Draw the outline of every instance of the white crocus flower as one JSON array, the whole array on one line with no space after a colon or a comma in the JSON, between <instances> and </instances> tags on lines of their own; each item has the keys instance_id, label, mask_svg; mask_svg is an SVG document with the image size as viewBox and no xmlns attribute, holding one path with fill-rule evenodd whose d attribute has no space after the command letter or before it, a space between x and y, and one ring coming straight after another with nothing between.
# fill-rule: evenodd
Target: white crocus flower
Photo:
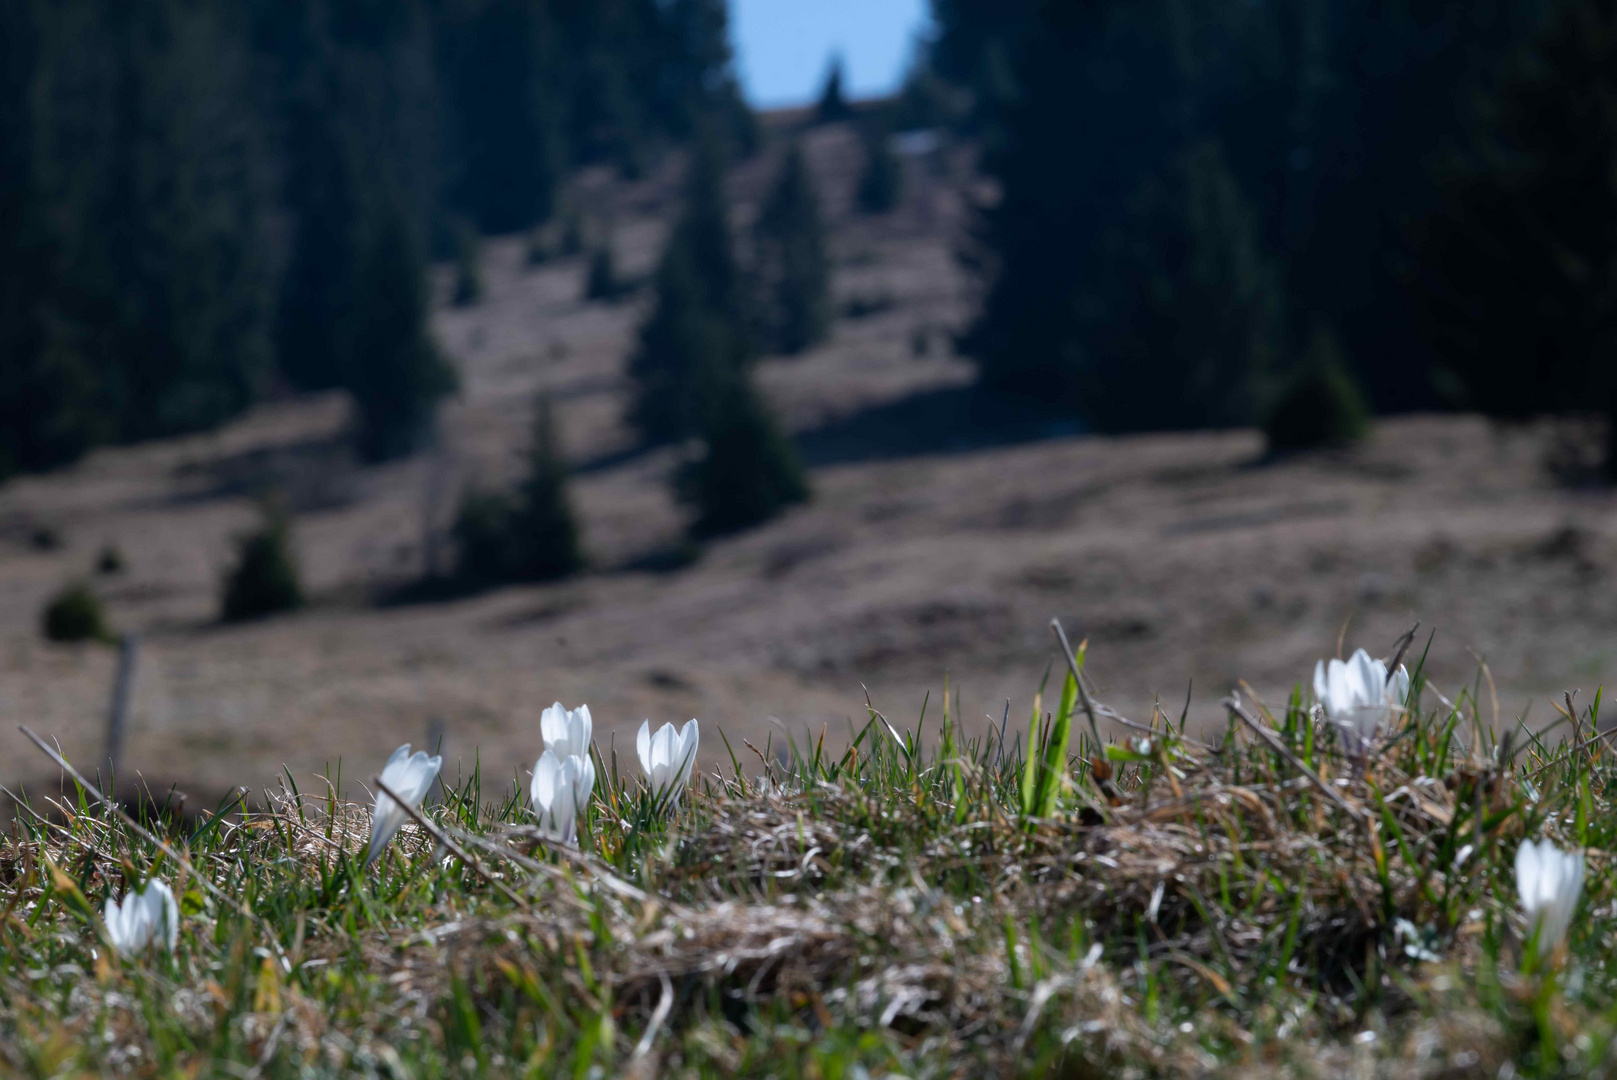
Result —
<instances>
[{"instance_id":1,"label":"white crocus flower","mask_svg":"<svg viewBox=\"0 0 1617 1080\"><path fill-rule=\"evenodd\" d=\"M587 705L580 705L577 709L568 710L558 701L544 711L541 716L541 734L545 747L563 761L571 755L589 759L592 736L592 723L590 711Z\"/></svg>"},{"instance_id":2,"label":"white crocus flower","mask_svg":"<svg viewBox=\"0 0 1617 1080\"><path fill-rule=\"evenodd\" d=\"M595 779L594 767L589 757L575 754L560 758L548 748L535 765L530 791L535 812L542 830L565 843L576 845L578 818L588 803Z\"/></svg>"},{"instance_id":3,"label":"white crocus flower","mask_svg":"<svg viewBox=\"0 0 1617 1080\"><path fill-rule=\"evenodd\" d=\"M407 743L398 748L389 758L380 776L381 782L394 792L412 808L418 806L440 771L442 760L440 756L429 756L422 750L411 756L411 745ZM379 789L375 796L371 834L366 865L373 863L408 817L406 810Z\"/></svg>"},{"instance_id":4,"label":"white crocus flower","mask_svg":"<svg viewBox=\"0 0 1617 1080\"><path fill-rule=\"evenodd\" d=\"M1409 691L1410 677L1403 665L1390 678L1385 664L1360 648L1346 662L1336 659L1317 662L1314 678L1315 697L1328 719L1340 732L1348 755L1357 760L1365 758L1383 727L1391 724L1394 717L1404 705Z\"/></svg>"},{"instance_id":5,"label":"white crocus flower","mask_svg":"<svg viewBox=\"0 0 1617 1080\"><path fill-rule=\"evenodd\" d=\"M111 944L118 953L125 956L135 956L150 945L159 944L172 953L177 939L179 920L178 906L171 890L163 881L152 879L140 890L127 893L121 904L109 897L106 902L103 917Z\"/></svg>"},{"instance_id":6,"label":"white crocus flower","mask_svg":"<svg viewBox=\"0 0 1617 1080\"><path fill-rule=\"evenodd\" d=\"M1563 853L1546 839L1538 844L1526 840L1518 850L1515 863L1517 885L1523 910L1538 935L1539 957L1546 957L1555 950L1564 938L1580 896L1585 874L1584 853Z\"/></svg>"},{"instance_id":7,"label":"white crocus flower","mask_svg":"<svg viewBox=\"0 0 1617 1080\"><path fill-rule=\"evenodd\" d=\"M650 790L660 799L666 792L670 805L677 805L679 794L688 782L694 767L699 740L699 726L697 720L692 719L677 733L671 723L665 723L654 735L650 729L649 720L643 722L637 737L638 756Z\"/></svg>"}]
</instances>

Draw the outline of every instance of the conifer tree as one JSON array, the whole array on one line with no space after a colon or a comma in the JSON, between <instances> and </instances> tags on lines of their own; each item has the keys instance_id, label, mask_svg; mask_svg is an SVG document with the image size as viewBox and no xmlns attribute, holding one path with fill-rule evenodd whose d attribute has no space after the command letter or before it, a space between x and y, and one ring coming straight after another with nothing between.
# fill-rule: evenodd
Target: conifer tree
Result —
<instances>
[{"instance_id":1,"label":"conifer tree","mask_svg":"<svg viewBox=\"0 0 1617 1080\"><path fill-rule=\"evenodd\" d=\"M221 597L221 619L226 622L245 621L300 607L305 602L293 549L290 522L282 507L272 499L261 506L262 522L257 530L237 536L238 559L224 580Z\"/></svg>"},{"instance_id":2,"label":"conifer tree","mask_svg":"<svg viewBox=\"0 0 1617 1080\"><path fill-rule=\"evenodd\" d=\"M592 6L533 0L252 0L231 4L176 0L0 0L0 473L67 462L97 442L158 436L216 424L247 406L269 383L274 364L295 388L348 387L373 404L385 395L355 345L378 331L360 303L378 225L393 201L416 236L447 236L443 223L459 212L494 230L538 224L550 214L562 168L587 161L640 159L708 122L743 149L756 137L731 67L725 0L613 0Z\"/></svg>"},{"instance_id":3,"label":"conifer tree","mask_svg":"<svg viewBox=\"0 0 1617 1080\"><path fill-rule=\"evenodd\" d=\"M889 135L886 125L878 119L869 125L864 135L865 165L857 191L857 200L860 211L870 214L884 214L897 207L902 193L903 177L902 165L891 149Z\"/></svg>"},{"instance_id":4,"label":"conifer tree","mask_svg":"<svg viewBox=\"0 0 1617 1080\"><path fill-rule=\"evenodd\" d=\"M447 5L440 50L453 123L449 138L454 169L449 179L453 200L488 235L520 229L550 217L567 160L562 99L550 79L565 61L564 45L552 5L516 0L491 0L478 4Z\"/></svg>"},{"instance_id":5,"label":"conifer tree","mask_svg":"<svg viewBox=\"0 0 1617 1080\"><path fill-rule=\"evenodd\" d=\"M472 483L464 492L450 533L455 545L455 578L462 587L470 589L484 588L513 580L514 568L521 560L515 532L511 525L515 515L515 500L509 493L486 490Z\"/></svg>"},{"instance_id":6,"label":"conifer tree","mask_svg":"<svg viewBox=\"0 0 1617 1080\"><path fill-rule=\"evenodd\" d=\"M1254 15L1232 6L1198 9L1109 4L1040 6L1035 30L1019 35L1018 92L996 111L997 135L988 170L1003 185L1000 201L983 215L979 234L992 255L978 263L993 272L980 315L962 342L989 388L1072 410L1108 429L1250 422L1259 381L1284 347L1279 275L1270 269L1258 222L1217 132L1196 124L1217 103L1197 80L1224 73L1232 24ZM1191 64L1178 41L1201 40L1207 64Z\"/></svg>"},{"instance_id":7,"label":"conifer tree","mask_svg":"<svg viewBox=\"0 0 1617 1080\"><path fill-rule=\"evenodd\" d=\"M1560 0L1484 114L1487 121L1463 165L1449 172L1439 208L1415 230L1420 273L1416 276L1420 325L1464 403L1496 417L1521 418L1543 413L1582 412L1607 419L1606 472L1617 480L1617 240L1617 117L1607 105L1617 98L1617 4L1609 0Z\"/></svg>"},{"instance_id":8,"label":"conifer tree","mask_svg":"<svg viewBox=\"0 0 1617 1080\"><path fill-rule=\"evenodd\" d=\"M767 521L791 505L808 500L810 490L797 452L743 372L731 373L717 393L704 427L702 455L686 467L676 481L678 495L695 510L690 533L698 538L738 531Z\"/></svg>"},{"instance_id":9,"label":"conifer tree","mask_svg":"<svg viewBox=\"0 0 1617 1080\"><path fill-rule=\"evenodd\" d=\"M427 326L426 269L417 237L397 203L382 206L370 227L357 275L350 337L344 344L349 369L344 382L353 394L357 413L356 442L361 456L368 461L382 461L412 452L429 432L438 400L456 389L456 376L433 342Z\"/></svg>"},{"instance_id":10,"label":"conifer tree","mask_svg":"<svg viewBox=\"0 0 1617 1080\"><path fill-rule=\"evenodd\" d=\"M350 317L359 268L366 197L358 175L357 148L333 106L325 101L301 100L288 105L289 126L298 133L290 143L287 188L292 216L288 261L283 274L275 321L275 343L279 369L294 386L308 391L344 386L350 372L342 328Z\"/></svg>"},{"instance_id":11,"label":"conifer tree","mask_svg":"<svg viewBox=\"0 0 1617 1080\"><path fill-rule=\"evenodd\" d=\"M45 90L49 10L42 0L20 0L0 4L0 178L0 286L0 482L19 470L48 467L72 461L92 445L116 435L116 419L106 414L99 396L99 381L65 328L60 293L62 289L61 243L48 226L52 219L38 148L50 123Z\"/></svg>"},{"instance_id":12,"label":"conifer tree","mask_svg":"<svg viewBox=\"0 0 1617 1080\"><path fill-rule=\"evenodd\" d=\"M264 144L248 91L250 64L234 24L225 10L167 0L138 5L109 5L92 0L13 0L0 8L0 352L0 473L68 462L96 442L157 436L213 426L249 404L267 379L271 357L266 333L269 290L262 173Z\"/></svg>"},{"instance_id":13,"label":"conifer tree","mask_svg":"<svg viewBox=\"0 0 1617 1080\"><path fill-rule=\"evenodd\" d=\"M482 296L484 288L480 264L480 237L475 226L469 222L461 221L455 231L455 261L456 277L452 301L456 306L466 306L476 303Z\"/></svg>"},{"instance_id":14,"label":"conifer tree","mask_svg":"<svg viewBox=\"0 0 1617 1080\"><path fill-rule=\"evenodd\" d=\"M816 110L816 118L821 124L844 120L852 116L852 111L845 97L844 90L844 63L841 54L834 54L829 61L826 76Z\"/></svg>"},{"instance_id":15,"label":"conifer tree","mask_svg":"<svg viewBox=\"0 0 1617 1080\"><path fill-rule=\"evenodd\" d=\"M604 243L592 253L586 277L584 295L586 300L597 300L610 301L616 299L622 291L622 286L618 279L610 243Z\"/></svg>"},{"instance_id":16,"label":"conifer tree","mask_svg":"<svg viewBox=\"0 0 1617 1080\"><path fill-rule=\"evenodd\" d=\"M567 487L568 467L561 445L549 394L542 394L537 401L533 439L529 454L529 471L520 489L514 524L524 556L516 575L523 580L547 580L573 573L584 565L577 521Z\"/></svg>"},{"instance_id":17,"label":"conifer tree","mask_svg":"<svg viewBox=\"0 0 1617 1080\"><path fill-rule=\"evenodd\" d=\"M628 367L635 386L628 419L652 442L673 441L697 435L718 389L731 375L741 371L754 355L751 311L742 274L733 253L723 194L721 160L715 140L705 138L693 155L684 210L669 239L656 275L657 300L641 330L639 343Z\"/></svg>"},{"instance_id":18,"label":"conifer tree","mask_svg":"<svg viewBox=\"0 0 1617 1080\"><path fill-rule=\"evenodd\" d=\"M81 0L63 0L57 56L58 107L71 112L62 122L100 124L101 137L73 138L69 125L55 142L57 175L77 177L59 210L72 218L63 239L68 309L88 365L97 373L120 439L148 438L213 426L248 406L269 376L272 357L267 331L270 293L260 132L256 129L248 86L248 57L224 10L172 0L106 7Z\"/></svg>"},{"instance_id":19,"label":"conifer tree","mask_svg":"<svg viewBox=\"0 0 1617 1080\"><path fill-rule=\"evenodd\" d=\"M1273 452L1346 445L1361 438L1369 431L1369 410L1362 393L1341 360L1340 347L1331 331L1317 327L1300 364L1281 385L1279 392L1264 414L1262 425L1269 451Z\"/></svg>"},{"instance_id":20,"label":"conifer tree","mask_svg":"<svg viewBox=\"0 0 1617 1080\"><path fill-rule=\"evenodd\" d=\"M817 194L801 148L794 144L785 155L776 183L764 204L756 227L759 271L773 295L769 322L776 350L793 355L821 341L828 335L831 320L830 271Z\"/></svg>"},{"instance_id":21,"label":"conifer tree","mask_svg":"<svg viewBox=\"0 0 1617 1080\"><path fill-rule=\"evenodd\" d=\"M552 580L578 571L584 564L577 521L567 489L567 464L561 450L549 395L541 395L537 402L533 441L529 453L529 472L515 494L470 490L464 498L453 531L458 546L457 575L466 585L485 586L507 582Z\"/></svg>"},{"instance_id":22,"label":"conifer tree","mask_svg":"<svg viewBox=\"0 0 1617 1080\"><path fill-rule=\"evenodd\" d=\"M584 226L582 216L574 210L566 215L561 233L559 253L564 257L571 257L582 253L585 246Z\"/></svg>"},{"instance_id":23,"label":"conifer tree","mask_svg":"<svg viewBox=\"0 0 1617 1080\"><path fill-rule=\"evenodd\" d=\"M1272 380L1280 358L1282 327L1277 279L1258 243L1252 209L1242 195L1217 143L1204 142L1181 152L1163 174L1146 178L1128 201L1125 212L1104 245L1102 281L1095 290L1106 322L1089 329L1090 353L1066 368L1093 423L1106 431L1236 426L1254 421L1257 398Z\"/></svg>"}]
</instances>

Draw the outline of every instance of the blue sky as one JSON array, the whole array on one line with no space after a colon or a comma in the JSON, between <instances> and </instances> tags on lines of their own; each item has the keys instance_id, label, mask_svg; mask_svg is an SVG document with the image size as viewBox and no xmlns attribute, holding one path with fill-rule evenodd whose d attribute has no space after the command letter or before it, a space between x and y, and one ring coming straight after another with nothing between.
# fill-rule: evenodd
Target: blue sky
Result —
<instances>
[{"instance_id":1,"label":"blue sky","mask_svg":"<svg viewBox=\"0 0 1617 1080\"><path fill-rule=\"evenodd\" d=\"M834 51L843 54L846 91L854 98L886 94L900 84L916 36L929 22L928 0L730 0L731 35L742 88L751 105L766 108L805 104L815 99L822 85L829 57Z\"/></svg>"}]
</instances>

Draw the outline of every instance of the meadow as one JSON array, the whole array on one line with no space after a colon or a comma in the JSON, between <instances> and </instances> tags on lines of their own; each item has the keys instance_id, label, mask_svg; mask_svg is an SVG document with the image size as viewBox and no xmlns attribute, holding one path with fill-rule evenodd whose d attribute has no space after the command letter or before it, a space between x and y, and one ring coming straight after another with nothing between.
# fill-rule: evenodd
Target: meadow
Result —
<instances>
[{"instance_id":1,"label":"meadow","mask_svg":"<svg viewBox=\"0 0 1617 1080\"><path fill-rule=\"evenodd\" d=\"M161 791L140 805L103 803L88 776L62 800L33 798L0 845L0 1072L32 1077L612 1076L867 1077L1066 1076L1600 1076L1612 1073L1615 902L1607 867L1617 836L1611 804L1617 770L1599 726L1600 700L1566 696L1555 717L1531 727L1501 712L1486 664L1465 687L1428 679L1429 635L1412 632L1388 648L1386 705L1369 726L1341 722L1335 668L1318 696L1305 671L1289 700L1264 702L1244 686L1225 701L1226 728L1197 734L1171 702L1126 718L1091 693L1085 645L1061 648L1030 713L970 739L948 685L903 719L872 709L838 753L834 738L735 745L716 727L704 733L728 762L672 787L597 742L589 750L594 786L571 844L531 802L525 763L482 761L467 775L445 776L370 866L371 806L338 797L355 778L373 788L379 761L335 763L317 789L288 772L272 791L241 791L213 814L165 816ZM113 948L104 905L152 879L171 886L180 919L174 947ZM1518 866L1523 842L1547 842L1577 861L1578 886L1551 897L1565 919L1565 939Z\"/></svg>"}]
</instances>

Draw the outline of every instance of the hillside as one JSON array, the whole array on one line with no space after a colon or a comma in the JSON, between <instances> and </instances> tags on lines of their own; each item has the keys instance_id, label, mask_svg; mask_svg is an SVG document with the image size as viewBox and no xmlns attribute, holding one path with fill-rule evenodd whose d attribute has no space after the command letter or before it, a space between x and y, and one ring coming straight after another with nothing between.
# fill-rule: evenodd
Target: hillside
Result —
<instances>
[{"instance_id":1,"label":"hillside","mask_svg":"<svg viewBox=\"0 0 1617 1080\"><path fill-rule=\"evenodd\" d=\"M1223 725L1217 702L1239 678L1278 698L1345 640L1381 652L1417 618L1436 630L1429 675L1446 694L1473 679L1475 654L1489 658L1503 718L1570 688L1589 699L1612 663L1611 497L1554 485L1544 467L1547 431L1496 432L1470 416L1389 419L1358 449L1266 464L1254 432L1099 438L1039 415L986 404L968 391L972 371L947 345L972 308L971 283L955 257L966 217L967 149L945 160L910 158L904 207L886 219L860 218L849 209L861 157L853 130L835 125L810 132L806 145L831 224L838 308L869 312L839 318L832 341L798 359L766 359L759 380L799 438L815 482L815 502L754 533L712 545L695 566L666 568L682 520L668 493L669 453L639 454L622 421L625 361L647 296L609 305L581 301L585 257L527 267L523 237L484 244L485 297L471 308L449 306L449 269L441 270L435 332L462 372L463 393L444 413L442 449L393 466L359 468L340 446L346 403L334 396L279 400L214 434L100 451L76 467L0 487L0 714L58 738L71 760L95 760L116 656L106 646L47 646L37 631L41 604L113 542L129 568L97 580L116 628L142 635L127 767L209 791L268 780L284 763L301 776L341 757L362 770L441 720L449 756L503 771L536 755L538 712L554 699L591 704L601 742L629 745L641 719L699 718L759 744L771 734L863 722L864 688L889 716L912 717L948 674L966 719L1024 714L1051 653L1050 616L1091 641L1092 669L1108 700L1131 716L1148 712L1154 693L1177 715L1191 680L1191 721ZM511 479L538 388L554 392L594 569L575 581L439 603L383 603L422 568L425 522L445 523L461 485ZM254 521L252 493L270 485L287 493L313 606L293 616L227 629L216 624L217 584L236 534ZM631 278L649 273L676 201L678 162L633 185L599 173L580 178L576 197L595 220L611 220L619 267ZM774 150L731 177L737 223L744 225L772 174ZM44 771L9 723L0 732L0 772L10 781Z\"/></svg>"}]
</instances>

